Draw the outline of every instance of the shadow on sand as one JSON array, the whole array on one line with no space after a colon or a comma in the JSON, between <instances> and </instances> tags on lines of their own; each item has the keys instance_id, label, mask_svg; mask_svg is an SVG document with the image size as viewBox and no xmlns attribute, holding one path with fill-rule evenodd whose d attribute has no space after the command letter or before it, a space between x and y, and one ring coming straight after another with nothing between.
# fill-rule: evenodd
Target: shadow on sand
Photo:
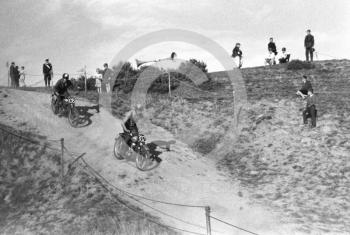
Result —
<instances>
[{"instance_id":1,"label":"shadow on sand","mask_svg":"<svg viewBox=\"0 0 350 235\"><path fill-rule=\"evenodd\" d=\"M92 122L91 117L94 115L88 111L91 110L97 110L95 111L99 112L99 105L94 105L92 106L76 106L77 109L79 113L79 121L78 128L86 127L87 126L91 125Z\"/></svg>"}]
</instances>

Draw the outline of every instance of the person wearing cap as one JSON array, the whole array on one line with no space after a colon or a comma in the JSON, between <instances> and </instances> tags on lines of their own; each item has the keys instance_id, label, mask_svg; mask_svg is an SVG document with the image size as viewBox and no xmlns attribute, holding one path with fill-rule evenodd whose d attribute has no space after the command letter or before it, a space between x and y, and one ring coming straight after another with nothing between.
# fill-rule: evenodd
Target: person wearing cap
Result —
<instances>
[{"instance_id":1,"label":"person wearing cap","mask_svg":"<svg viewBox=\"0 0 350 235\"><path fill-rule=\"evenodd\" d=\"M49 59L46 59L44 64L43 65L43 73L44 77L45 87L50 87L50 84L53 73L53 69L52 65L49 61Z\"/></svg>"},{"instance_id":2,"label":"person wearing cap","mask_svg":"<svg viewBox=\"0 0 350 235\"><path fill-rule=\"evenodd\" d=\"M54 94L57 98L57 102L59 102L59 107L62 107L63 100L68 97L69 97L68 89L72 87L73 85L71 81L69 79L69 75L68 73L64 73L62 76L62 78L58 80L53 88ZM60 108L60 111L59 116L61 116L63 114L64 110L65 109Z\"/></svg>"},{"instance_id":3,"label":"person wearing cap","mask_svg":"<svg viewBox=\"0 0 350 235\"><path fill-rule=\"evenodd\" d=\"M312 89L312 85L310 81L309 81L307 76L305 75L303 75L302 80L302 86L300 90L298 90L296 94L302 96L300 97L305 98L308 94L308 90Z\"/></svg>"},{"instance_id":4,"label":"person wearing cap","mask_svg":"<svg viewBox=\"0 0 350 235\"><path fill-rule=\"evenodd\" d=\"M307 99L306 108L303 112L303 121L304 125L307 125L308 123L307 119L310 118L311 118L311 125L312 127L316 127L316 118L317 114L316 105L317 101L316 97L313 93L313 89L312 88L308 90L308 95Z\"/></svg>"},{"instance_id":5,"label":"person wearing cap","mask_svg":"<svg viewBox=\"0 0 350 235\"><path fill-rule=\"evenodd\" d=\"M241 44L240 43L236 43L236 44L232 52L232 56L234 60L235 64L238 68L241 68L242 66L242 56L243 54L240 48Z\"/></svg>"},{"instance_id":6,"label":"person wearing cap","mask_svg":"<svg viewBox=\"0 0 350 235\"><path fill-rule=\"evenodd\" d=\"M314 44L314 37L315 36L311 35L311 31L309 28L307 31L307 35L305 36L304 43L306 59L306 61L310 61L310 59L312 63L313 61Z\"/></svg>"}]
</instances>

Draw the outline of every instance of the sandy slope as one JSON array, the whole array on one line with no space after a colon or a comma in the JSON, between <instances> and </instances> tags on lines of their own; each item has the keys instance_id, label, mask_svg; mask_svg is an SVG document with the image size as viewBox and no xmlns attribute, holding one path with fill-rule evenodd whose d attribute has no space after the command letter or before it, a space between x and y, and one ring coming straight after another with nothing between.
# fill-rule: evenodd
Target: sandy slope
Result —
<instances>
[{"instance_id":1,"label":"sandy slope","mask_svg":"<svg viewBox=\"0 0 350 235\"><path fill-rule=\"evenodd\" d=\"M133 193L160 200L189 204L210 205L212 209L212 215L232 222L237 225L251 230L261 234L295 234L291 225L285 226L281 225L277 216L271 212L251 205L243 198L238 196L239 188L235 185L224 175L218 173L213 160L201 158L191 151L186 144L177 141L170 152L163 152L160 156L163 160L160 167L150 172L142 172L136 169L133 164L117 160L113 157L112 148L116 134L121 131L120 122L102 108L100 114L93 109L89 110L91 125L82 128L72 129L65 118L58 118L52 114L49 104L50 97L46 94L13 90L2 90L0 97L1 111L1 122L20 128L20 123L27 123L26 127L45 135L50 139L65 138L65 142L68 149L74 152L87 152L85 158L94 168L115 185ZM149 203L158 209L187 221L205 226L204 210L195 208L183 208ZM173 140L172 135L160 128L149 125L142 130L150 140ZM206 230L187 225L162 215L145 207L141 207L148 212L158 216L167 224L194 231L205 233ZM212 221L213 230L221 231L225 234L247 234ZM87 103L80 103L84 106L92 106ZM8 96L4 97L5 92Z\"/></svg>"}]
</instances>

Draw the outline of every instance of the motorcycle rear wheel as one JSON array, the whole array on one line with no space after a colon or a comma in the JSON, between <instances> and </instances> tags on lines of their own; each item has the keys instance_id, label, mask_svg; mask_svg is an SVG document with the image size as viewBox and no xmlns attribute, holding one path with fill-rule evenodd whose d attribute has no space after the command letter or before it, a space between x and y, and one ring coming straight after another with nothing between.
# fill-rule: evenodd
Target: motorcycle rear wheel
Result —
<instances>
[{"instance_id":1,"label":"motorcycle rear wheel","mask_svg":"<svg viewBox=\"0 0 350 235\"><path fill-rule=\"evenodd\" d=\"M151 159L150 160L150 155L147 150L144 156L139 153L135 153L137 154L136 157L136 166L139 170L143 171L147 171L148 169L149 164Z\"/></svg>"},{"instance_id":2,"label":"motorcycle rear wheel","mask_svg":"<svg viewBox=\"0 0 350 235\"><path fill-rule=\"evenodd\" d=\"M125 158L119 153L122 151L122 147L124 143L123 142L124 140L120 137L116 139L115 142L113 150L114 154L115 157L119 160L121 160Z\"/></svg>"}]
</instances>

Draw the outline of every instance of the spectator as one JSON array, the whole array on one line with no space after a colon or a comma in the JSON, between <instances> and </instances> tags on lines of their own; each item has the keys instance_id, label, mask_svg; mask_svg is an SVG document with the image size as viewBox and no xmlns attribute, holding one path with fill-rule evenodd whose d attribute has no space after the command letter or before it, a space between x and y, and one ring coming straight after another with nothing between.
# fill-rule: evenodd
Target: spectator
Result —
<instances>
[{"instance_id":1,"label":"spectator","mask_svg":"<svg viewBox=\"0 0 350 235\"><path fill-rule=\"evenodd\" d=\"M308 93L306 108L303 112L303 122L305 125L308 124L307 118L311 118L311 125L312 127L316 127L316 118L317 114L316 105L317 100L315 95L313 94L313 90L309 88Z\"/></svg>"},{"instance_id":2,"label":"spectator","mask_svg":"<svg viewBox=\"0 0 350 235\"><path fill-rule=\"evenodd\" d=\"M289 56L291 55L287 54L286 49L284 46L282 49L282 52L280 56L279 61L280 64L289 62Z\"/></svg>"},{"instance_id":3,"label":"spectator","mask_svg":"<svg viewBox=\"0 0 350 235\"><path fill-rule=\"evenodd\" d=\"M296 94L302 96L300 97L305 98L307 96L308 92L308 90L312 89L312 85L310 81L309 81L307 76L305 74L302 78L302 88L299 90L298 90Z\"/></svg>"},{"instance_id":4,"label":"spectator","mask_svg":"<svg viewBox=\"0 0 350 235\"><path fill-rule=\"evenodd\" d=\"M11 83L11 87L15 88L13 87L15 87L16 73L15 62L12 62L10 66L10 73Z\"/></svg>"},{"instance_id":5,"label":"spectator","mask_svg":"<svg viewBox=\"0 0 350 235\"><path fill-rule=\"evenodd\" d=\"M15 88L18 88L19 86L20 73L19 68L18 66L15 66Z\"/></svg>"},{"instance_id":6,"label":"spectator","mask_svg":"<svg viewBox=\"0 0 350 235\"><path fill-rule=\"evenodd\" d=\"M102 88L105 87L106 92L109 93L110 91L110 86L111 88L110 83L112 82L113 72L110 68L109 68L107 63L103 64L104 68L102 72Z\"/></svg>"},{"instance_id":7,"label":"spectator","mask_svg":"<svg viewBox=\"0 0 350 235\"><path fill-rule=\"evenodd\" d=\"M102 75L100 72L100 71L97 67L96 72L95 78L96 82L95 80L95 85L97 89L97 92L100 93L101 93L101 89Z\"/></svg>"},{"instance_id":8,"label":"spectator","mask_svg":"<svg viewBox=\"0 0 350 235\"><path fill-rule=\"evenodd\" d=\"M234 61L237 67L240 68L242 67L242 56L243 54L240 48L241 44L240 43L236 43L236 44L234 48L232 54L233 59L234 57Z\"/></svg>"},{"instance_id":9,"label":"spectator","mask_svg":"<svg viewBox=\"0 0 350 235\"><path fill-rule=\"evenodd\" d=\"M49 59L46 59L44 64L43 65L43 72L45 84L45 87L50 87L50 84L53 73L53 69L52 65L49 61Z\"/></svg>"},{"instance_id":10,"label":"spectator","mask_svg":"<svg viewBox=\"0 0 350 235\"><path fill-rule=\"evenodd\" d=\"M267 65L271 66L276 64L275 58L275 54L270 48L269 53L267 58L265 58L265 65Z\"/></svg>"},{"instance_id":11,"label":"spectator","mask_svg":"<svg viewBox=\"0 0 350 235\"><path fill-rule=\"evenodd\" d=\"M278 54L277 50L276 45L273 41L273 39L271 36L270 41L268 44L268 51L270 51L271 50L276 56Z\"/></svg>"},{"instance_id":12,"label":"spectator","mask_svg":"<svg viewBox=\"0 0 350 235\"><path fill-rule=\"evenodd\" d=\"M26 87L25 80L25 67L23 66L21 66L21 68L19 72L20 77L19 79L20 85L19 83L20 87Z\"/></svg>"},{"instance_id":13,"label":"spectator","mask_svg":"<svg viewBox=\"0 0 350 235\"><path fill-rule=\"evenodd\" d=\"M314 44L314 37L315 36L311 35L311 31L309 28L307 31L307 35L305 37L304 44L306 57L306 61L309 61L309 56L311 60L312 63L313 61Z\"/></svg>"}]
</instances>

